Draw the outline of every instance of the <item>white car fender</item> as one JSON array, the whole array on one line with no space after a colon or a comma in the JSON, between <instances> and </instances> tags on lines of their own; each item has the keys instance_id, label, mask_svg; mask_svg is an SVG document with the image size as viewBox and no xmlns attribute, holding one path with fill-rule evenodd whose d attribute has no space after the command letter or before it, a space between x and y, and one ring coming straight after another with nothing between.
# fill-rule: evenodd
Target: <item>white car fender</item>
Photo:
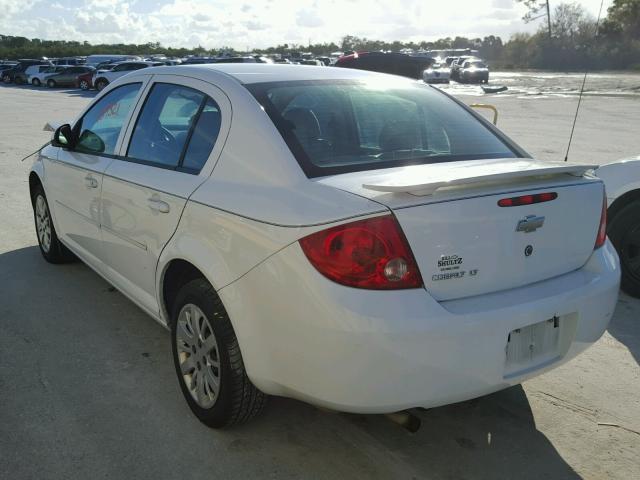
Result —
<instances>
[{"instance_id":1,"label":"white car fender","mask_svg":"<svg viewBox=\"0 0 640 480\"><path fill-rule=\"evenodd\" d=\"M160 256L156 271L156 290L161 314L164 321L168 321L168 312L164 310L163 290L164 277L169 264L174 260L185 260L200 270L216 291L233 282L272 255L310 231L317 230L312 227L299 227L289 228L276 226L240 217L190 200L186 205L178 228Z\"/></svg>"},{"instance_id":2,"label":"white car fender","mask_svg":"<svg viewBox=\"0 0 640 480\"><path fill-rule=\"evenodd\" d=\"M632 192L637 192L640 197L640 156L620 160L600 166L595 170L595 174L604 181L607 194L608 206L611 207L618 200Z\"/></svg>"}]
</instances>

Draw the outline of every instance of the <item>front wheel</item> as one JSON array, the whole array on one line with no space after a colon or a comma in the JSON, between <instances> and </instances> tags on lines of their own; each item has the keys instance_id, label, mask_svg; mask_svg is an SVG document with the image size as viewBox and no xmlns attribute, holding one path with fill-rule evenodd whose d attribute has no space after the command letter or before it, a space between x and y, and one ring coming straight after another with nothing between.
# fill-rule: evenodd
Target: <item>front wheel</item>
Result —
<instances>
[{"instance_id":1,"label":"front wheel","mask_svg":"<svg viewBox=\"0 0 640 480\"><path fill-rule=\"evenodd\" d=\"M87 80L81 80L79 83L79 85L80 89L84 90L88 90L90 88L89 83Z\"/></svg>"},{"instance_id":2,"label":"front wheel","mask_svg":"<svg viewBox=\"0 0 640 480\"><path fill-rule=\"evenodd\" d=\"M177 294L171 318L173 359L176 371L183 394L190 408L200 421L210 427L217 428L229 426L247 421L262 411L267 401L267 396L256 388L247 377L237 339L227 313L212 286L203 279L195 279L183 286Z\"/></svg>"},{"instance_id":3,"label":"front wheel","mask_svg":"<svg viewBox=\"0 0 640 480\"><path fill-rule=\"evenodd\" d=\"M33 204L35 225L40 251L47 262L55 264L67 263L75 259L73 253L64 246L58 239L52 220L47 200L43 188L39 185L35 190L33 196Z\"/></svg>"},{"instance_id":4,"label":"front wheel","mask_svg":"<svg viewBox=\"0 0 640 480\"><path fill-rule=\"evenodd\" d=\"M96 89L99 91L103 90L108 84L107 80L101 79L97 81L95 85Z\"/></svg>"},{"instance_id":5,"label":"front wheel","mask_svg":"<svg viewBox=\"0 0 640 480\"><path fill-rule=\"evenodd\" d=\"M37 78L34 78L32 81L32 85L38 87L41 85L41 81Z\"/></svg>"},{"instance_id":6,"label":"front wheel","mask_svg":"<svg viewBox=\"0 0 640 480\"><path fill-rule=\"evenodd\" d=\"M620 259L622 273L621 286L626 293L635 297L640 298L640 200L636 200L623 207L610 221L608 227L608 235L619 255Z\"/></svg>"},{"instance_id":7,"label":"front wheel","mask_svg":"<svg viewBox=\"0 0 640 480\"><path fill-rule=\"evenodd\" d=\"M9 75L5 75L2 77L2 81L6 84L12 83L11 82L11 77Z\"/></svg>"}]
</instances>

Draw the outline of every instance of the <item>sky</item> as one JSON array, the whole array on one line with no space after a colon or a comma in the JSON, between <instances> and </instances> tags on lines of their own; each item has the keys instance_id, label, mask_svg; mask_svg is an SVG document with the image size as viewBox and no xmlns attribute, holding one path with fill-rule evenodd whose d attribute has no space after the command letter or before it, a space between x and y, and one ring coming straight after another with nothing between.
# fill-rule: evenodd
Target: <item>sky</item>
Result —
<instances>
[{"instance_id":1,"label":"sky","mask_svg":"<svg viewBox=\"0 0 640 480\"><path fill-rule=\"evenodd\" d=\"M303 44L339 41L345 34L383 40L418 41L459 36L474 38L493 34L508 39L514 32L535 31L543 19L526 25L521 21L525 8L513 0L329 0L141 0L0 0L0 34L52 40L76 40L94 43L136 43L159 42L164 46L218 48L224 46L247 50L287 43ZM592 16L597 17L600 0L584 0L579 2ZM604 0L603 17L612 1ZM551 1L551 7L561 2Z\"/></svg>"}]
</instances>

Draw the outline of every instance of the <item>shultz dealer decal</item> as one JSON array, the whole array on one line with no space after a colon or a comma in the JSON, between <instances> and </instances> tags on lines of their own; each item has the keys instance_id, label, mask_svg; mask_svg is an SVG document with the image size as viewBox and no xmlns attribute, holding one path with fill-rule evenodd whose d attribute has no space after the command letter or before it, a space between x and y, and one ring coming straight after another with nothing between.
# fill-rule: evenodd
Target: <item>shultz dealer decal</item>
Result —
<instances>
[{"instance_id":1,"label":"shultz dealer decal","mask_svg":"<svg viewBox=\"0 0 640 480\"><path fill-rule=\"evenodd\" d=\"M435 274L432 277L432 281L438 281L464 277L468 274L470 276L476 276L478 273L478 269L474 269L467 271L460 269L463 264L463 258L458 255L442 255L436 264L441 273Z\"/></svg>"}]
</instances>

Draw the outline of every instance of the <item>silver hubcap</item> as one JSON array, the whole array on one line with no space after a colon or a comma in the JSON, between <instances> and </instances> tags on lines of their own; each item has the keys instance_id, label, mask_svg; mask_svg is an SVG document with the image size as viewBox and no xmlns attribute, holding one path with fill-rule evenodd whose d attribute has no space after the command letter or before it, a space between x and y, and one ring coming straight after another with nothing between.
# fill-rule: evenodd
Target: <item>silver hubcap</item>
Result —
<instances>
[{"instance_id":1,"label":"silver hubcap","mask_svg":"<svg viewBox=\"0 0 640 480\"><path fill-rule=\"evenodd\" d=\"M43 250L47 253L49 252L51 245L51 223L50 216L47 204L43 196L39 194L36 199L35 212L37 233L40 244Z\"/></svg>"},{"instance_id":2,"label":"silver hubcap","mask_svg":"<svg viewBox=\"0 0 640 480\"><path fill-rule=\"evenodd\" d=\"M221 370L219 352L217 342L209 321L200 308L193 304L186 304L181 310L178 317L176 331L176 340L179 364L183 380L192 397L200 407L207 409L212 407L215 403L219 394Z\"/></svg>"}]
</instances>

